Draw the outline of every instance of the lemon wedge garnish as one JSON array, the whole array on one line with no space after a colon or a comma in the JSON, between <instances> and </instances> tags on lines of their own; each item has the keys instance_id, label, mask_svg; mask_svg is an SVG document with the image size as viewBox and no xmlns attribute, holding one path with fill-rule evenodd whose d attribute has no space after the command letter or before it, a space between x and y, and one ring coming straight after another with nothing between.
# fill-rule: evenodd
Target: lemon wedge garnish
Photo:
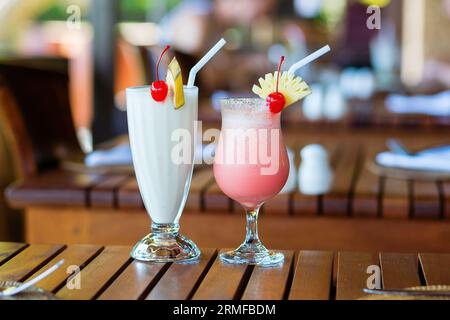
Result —
<instances>
[{"instance_id":1,"label":"lemon wedge garnish","mask_svg":"<svg viewBox=\"0 0 450 320\"><path fill-rule=\"evenodd\" d=\"M168 67L168 71L166 81L173 95L173 102L175 109L180 109L185 104L183 84L183 80L180 66L176 58L173 58L171 62Z\"/></svg>"}]
</instances>

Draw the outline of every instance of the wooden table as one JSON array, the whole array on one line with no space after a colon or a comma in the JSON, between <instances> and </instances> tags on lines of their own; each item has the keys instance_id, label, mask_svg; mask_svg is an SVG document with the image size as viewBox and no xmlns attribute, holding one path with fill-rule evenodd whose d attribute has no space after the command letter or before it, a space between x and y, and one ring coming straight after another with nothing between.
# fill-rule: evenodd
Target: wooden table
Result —
<instances>
[{"instance_id":1,"label":"wooden table","mask_svg":"<svg viewBox=\"0 0 450 320\"><path fill-rule=\"evenodd\" d=\"M367 268L372 265L381 267L382 287L386 289L403 288L424 285L450 285L450 254L406 254L386 253L374 254L368 253L316 251L284 251L286 261L281 267L267 268L241 265L233 266L224 264L216 257L220 250L212 249L203 249L201 259L197 262L189 264L151 264L134 261L129 257L130 247L121 246L71 245L29 245L17 243L0 243L0 280L24 281L32 278L61 259L65 259L65 265L40 283L39 287L55 293L58 298L67 299L147 299L154 300L189 299L198 300L221 299L227 300L282 299L298 300L357 299L364 295L362 291L366 286L368 275ZM68 277L72 274L66 272L68 266L80 266L80 289L70 290L66 285Z\"/></svg>"},{"instance_id":2,"label":"wooden table","mask_svg":"<svg viewBox=\"0 0 450 320\"><path fill-rule=\"evenodd\" d=\"M380 247L370 247L371 251L393 249L405 251L417 248L427 251L445 251L450 248L450 236L448 225L450 214L450 181L408 181L375 175L368 167L376 153L386 149L385 142L388 137L398 137L404 144L418 148L449 142L447 131L384 131L363 130L359 131L307 130L289 129L284 131L285 143L295 151L297 168L300 162L299 151L306 144L321 143L328 149L335 176L333 187L328 194L317 196L305 196L297 190L288 194L281 194L264 204L261 222L268 221L286 230L294 228L295 238L280 244L275 233L269 234L268 239L283 248L294 248L311 243L313 248L327 248L334 245L315 236L317 241L312 243L296 230L303 230L302 225L320 233L316 225L332 229L325 233L332 234L337 232L333 226L339 225L341 231L334 248L353 250L361 249L350 237L356 233L368 232L364 225L373 225L372 232L387 230L405 233L394 244L392 235L369 240L355 237L368 245L374 241L380 243ZM7 196L13 206L26 209L26 242L45 242L131 244L148 231L149 221L144 211L135 176L125 173L89 174L64 170L52 170L17 183L8 189ZM182 224L189 233L204 246L236 245L221 227L235 225L237 232L243 229L242 209L222 193L215 181L211 166L195 170ZM203 230L204 223L209 223L213 234L221 233L221 243L212 243L206 238L211 235ZM351 217L353 221L342 222L342 217ZM127 227L128 237L120 229ZM421 231L412 225L420 225ZM398 224L399 219L406 223ZM345 231L349 237L345 240Z\"/></svg>"}]
</instances>

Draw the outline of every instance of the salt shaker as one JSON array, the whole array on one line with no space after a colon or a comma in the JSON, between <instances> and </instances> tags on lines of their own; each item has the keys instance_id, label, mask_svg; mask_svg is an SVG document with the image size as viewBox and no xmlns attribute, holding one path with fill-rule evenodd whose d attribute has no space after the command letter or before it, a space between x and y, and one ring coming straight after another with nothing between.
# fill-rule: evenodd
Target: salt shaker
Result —
<instances>
[{"instance_id":1,"label":"salt shaker","mask_svg":"<svg viewBox=\"0 0 450 320\"><path fill-rule=\"evenodd\" d=\"M289 193L293 192L296 188L297 184L297 171L295 165L295 154L293 150L287 147L287 151L290 165L289 167L290 169L288 178L285 185L281 191L279 192L282 193Z\"/></svg>"},{"instance_id":2,"label":"salt shaker","mask_svg":"<svg viewBox=\"0 0 450 320\"><path fill-rule=\"evenodd\" d=\"M319 195L327 193L331 187L333 179L333 173L329 164L329 160L327 151L322 145L316 144L312 144L303 148L300 153L302 160L299 170L299 188L302 193L306 195Z\"/></svg>"}]
</instances>

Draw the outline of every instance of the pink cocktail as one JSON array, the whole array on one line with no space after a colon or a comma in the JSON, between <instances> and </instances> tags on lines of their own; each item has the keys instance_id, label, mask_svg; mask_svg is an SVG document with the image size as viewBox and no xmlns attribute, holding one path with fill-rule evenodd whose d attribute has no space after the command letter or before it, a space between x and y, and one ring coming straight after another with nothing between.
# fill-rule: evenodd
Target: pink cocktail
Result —
<instances>
[{"instance_id":1,"label":"pink cocktail","mask_svg":"<svg viewBox=\"0 0 450 320\"><path fill-rule=\"evenodd\" d=\"M222 129L214 163L214 173L217 183L224 193L241 204L245 208L247 215L247 228L246 239L237 250L221 254L221 259L226 262L265 265L270 265L282 262L284 258L282 253L267 250L258 238L257 222L258 212L263 203L279 193L286 182L289 172L289 162L280 127L280 113L272 113L267 111L266 101L259 99L224 99L222 103Z\"/></svg>"}]
</instances>

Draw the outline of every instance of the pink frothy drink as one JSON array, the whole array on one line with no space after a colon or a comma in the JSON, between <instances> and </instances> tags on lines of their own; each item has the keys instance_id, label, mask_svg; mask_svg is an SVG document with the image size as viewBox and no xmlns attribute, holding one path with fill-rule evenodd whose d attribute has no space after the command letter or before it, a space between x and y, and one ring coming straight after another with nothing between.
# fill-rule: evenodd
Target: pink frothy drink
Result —
<instances>
[{"instance_id":1,"label":"pink frothy drink","mask_svg":"<svg viewBox=\"0 0 450 320\"><path fill-rule=\"evenodd\" d=\"M232 263L271 264L283 261L283 255L266 249L258 239L256 221L259 209L264 202L278 194L286 182L289 172L289 162L280 127L280 113L273 113L268 111L265 101L261 99L227 99L222 101L222 130L216 153L214 164L214 175L219 186L226 195L240 203L247 210L247 238L237 250L221 255L221 259Z\"/></svg>"},{"instance_id":2,"label":"pink frothy drink","mask_svg":"<svg viewBox=\"0 0 450 320\"><path fill-rule=\"evenodd\" d=\"M283 142L280 127L280 113L276 114L268 112L264 101L259 99L236 99L226 100L222 113L223 119L221 136L217 150L214 166L214 173L217 183L225 194L247 208L255 208L274 196L283 188L289 173L289 162L285 146Z\"/></svg>"}]
</instances>

